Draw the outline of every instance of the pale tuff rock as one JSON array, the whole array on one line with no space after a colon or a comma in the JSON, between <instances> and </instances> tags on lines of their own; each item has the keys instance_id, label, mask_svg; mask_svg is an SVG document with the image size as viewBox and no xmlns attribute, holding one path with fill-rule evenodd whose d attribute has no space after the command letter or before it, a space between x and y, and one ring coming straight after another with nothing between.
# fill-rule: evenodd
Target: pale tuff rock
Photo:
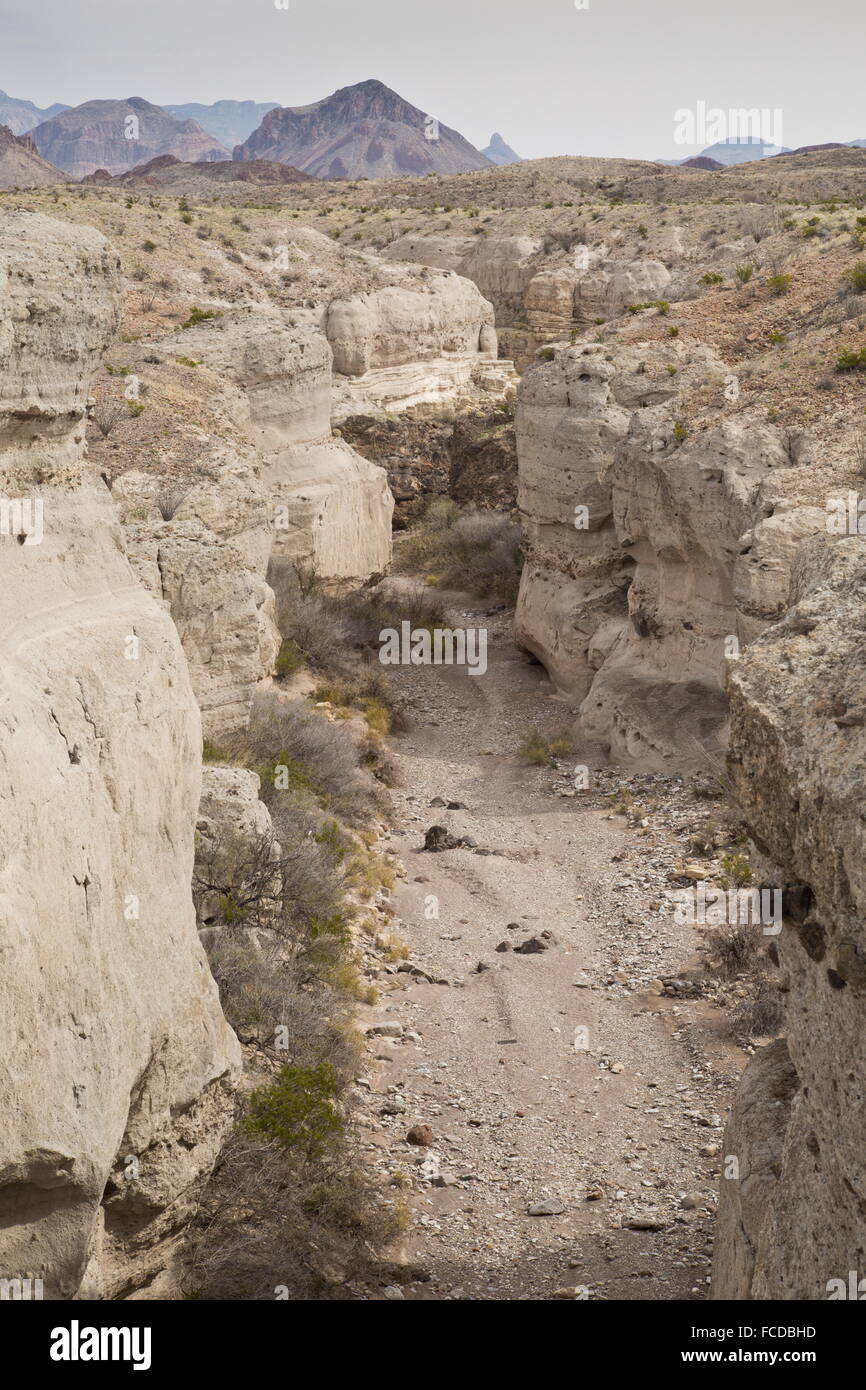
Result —
<instances>
[{"instance_id":1,"label":"pale tuff rock","mask_svg":"<svg viewBox=\"0 0 866 1390\"><path fill-rule=\"evenodd\" d=\"M540 344L562 338L598 322L618 317L632 304L660 299L671 282L670 272L661 262L649 259L623 260L610 256L608 246L588 247L577 245L566 251L557 246L550 252L540 239L521 236L475 236L419 235L409 233L393 241L382 254L389 259L410 261L454 271L471 279L494 307L497 328L504 344L521 366L528 365Z\"/></svg>"},{"instance_id":2,"label":"pale tuff rock","mask_svg":"<svg viewBox=\"0 0 866 1390\"><path fill-rule=\"evenodd\" d=\"M338 401L335 419L377 408L401 411L411 406L452 404L486 391L501 397L516 380L511 363L497 361L498 347L493 308L472 282L449 271L434 273L424 269L399 283L343 300L332 300L323 325L333 352Z\"/></svg>"},{"instance_id":3,"label":"pale tuff rock","mask_svg":"<svg viewBox=\"0 0 866 1390\"><path fill-rule=\"evenodd\" d=\"M334 355L334 369L345 375L360 376L374 367L397 366L409 361L431 361L450 353L462 355L486 352L496 357L496 341L492 308L470 281L446 272L418 288L391 286L345 301L330 302L325 330Z\"/></svg>"},{"instance_id":4,"label":"pale tuff rock","mask_svg":"<svg viewBox=\"0 0 866 1390\"><path fill-rule=\"evenodd\" d=\"M178 637L168 615L134 579L108 491L83 469L83 421L90 375L118 320L118 259L97 232L17 212L0 220L0 461L6 498L34 494L44 505L44 537L38 545L0 536L3 709L0 748L6 813L0 819L0 928L7 965L0 977L0 1207L0 1266L5 1276L42 1276L49 1299L81 1292L107 1297L143 1282L164 1262L159 1243L182 1224L231 1122L231 1086L240 1055L196 936L190 882L200 777L200 721Z\"/></svg>"},{"instance_id":5,"label":"pale tuff rock","mask_svg":"<svg viewBox=\"0 0 866 1390\"><path fill-rule=\"evenodd\" d=\"M266 582L272 535L270 495L251 469L238 465L169 496L168 512L177 504L169 519L161 517L158 502L166 507L158 479L138 473L123 474L115 483L112 495L124 507L129 559L142 583L168 607L180 635L201 714L205 736L215 741L246 728L256 685L272 674L281 641L276 622L274 594ZM145 521L134 519L145 512Z\"/></svg>"},{"instance_id":6,"label":"pale tuff rock","mask_svg":"<svg viewBox=\"0 0 866 1390\"><path fill-rule=\"evenodd\" d=\"M805 443L795 448L782 432L759 422L731 419L691 439L677 427L676 399L695 379L723 381L724 369L708 350L641 343L618 351L612 364L591 348L571 347L525 374L518 405L519 501L529 542L515 620L516 639L545 663L559 692L580 701L581 731L609 746L614 756L656 768L723 745L726 737L725 681L728 665L742 647L784 609L791 560L802 537L823 529L823 514L816 508L792 508L783 502L777 476L806 457Z\"/></svg>"},{"instance_id":7,"label":"pale tuff rock","mask_svg":"<svg viewBox=\"0 0 866 1390\"><path fill-rule=\"evenodd\" d=\"M660 262L644 259L626 262L612 259L597 259L596 253L587 252L587 263L584 267L574 255L569 262L545 267L528 284L525 299L527 323L537 340L544 341L620 316L630 305L659 299L670 282L670 273Z\"/></svg>"},{"instance_id":8,"label":"pale tuff rock","mask_svg":"<svg viewBox=\"0 0 866 1390\"><path fill-rule=\"evenodd\" d=\"M357 584L389 568L391 557L391 520L394 504L384 469L366 460L341 439L331 438L297 445L274 456L265 473L277 510L271 565L271 578L277 588L280 569L288 565L314 571L323 581L336 585Z\"/></svg>"},{"instance_id":9,"label":"pale tuff rock","mask_svg":"<svg viewBox=\"0 0 866 1390\"><path fill-rule=\"evenodd\" d=\"M326 338L312 327L291 327L278 311L254 311L225 318L175 335L176 349L204 362L219 384L221 407L255 450L270 511L270 565L302 563L315 569L324 582L362 582L374 573L384 571L390 563L392 500L385 471L363 459L331 432L332 354Z\"/></svg>"},{"instance_id":10,"label":"pale tuff rock","mask_svg":"<svg viewBox=\"0 0 866 1390\"><path fill-rule=\"evenodd\" d=\"M209 323L183 330L168 341L175 350L205 363L223 385L225 410L253 445L263 453L294 443L322 437L330 432L330 399L332 354L323 335L311 327L291 327L281 312L263 304L251 309L237 311Z\"/></svg>"},{"instance_id":11,"label":"pale tuff rock","mask_svg":"<svg viewBox=\"0 0 866 1390\"><path fill-rule=\"evenodd\" d=\"M497 332L506 350L522 363L530 360L537 344L526 331L526 297L528 288L539 269L542 243L539 239L521 236L475 236L421 235L410 233L395 240L381 254L389 260L405 261L456 272L473 282L481 293L494 307Z\"/></svg>"},{"instance_id":12,"label":"pale tuff rock","mask_svg":"<svg viewBox=\"0 0 866 1390\"><path fill-rule=\"evenodd\" d=\"M409 233L391 242L381 253L386 259L405 261L456 272L474 282L483 296L494 305L498 326L510 326L521 321L525 305L526 291L537 270L537 259L542 249L541 239L519 236L453 236Z\"/></svg>"},{"instance_id":13,"label":"pale tuff rock","mask_svg":"<svg viewBox=\"0 0 866 1390\"><path fill-rule=\"evenodd\" d=\"M175 520L147 526L132 525L126 531L129 559L142 582L167 605L182 642L206 737L215 740L246 728L256 684L272 672L281 641L276 624L274 594L263 578L246 565L244 550L196 521Z\"/></svg>"},{"instance_id":14,"label":"pale tuff rock","mask_svg":"<svg viewBox=\"0 0 866 1390\"><path fill-rule=\"evenodd\" d=\"M755 640L731 674L732 774L737 801L758 847L779 866L779 881L806 885L813 896L800 892L800 911L789 910L777 943L781 967L787 1046L794 1072L787 1089L799 1088L791 1103L773 1104L773 1062L764 1049L748 1065L729 1123L724 1151L738 1154L741 1180L722 1183L713 1297L824 1300L848 1283L850 1270L864 1278L863 1213L866 1202L866 1166L859 1123L866 1073L862 1020L866 975L866 827L863 780L866 763L866 648L862 634L866 605L866 541L860 537L807 540L794 565L789 614ZM763 1201L751 1201L750 1174L763 1169Z\"/></svg>"},{"instance_id":15,"label":"pale tuff rock","mask_svg":"<svg viewBox=\"0 0 866 1390\"><path fill-rule=\"evenodd\" d=\"M776 1189L782 1164L784 1141L799 1083L784 1039L780 1039L760 1049L751 1060L742 1076L733 1110L729 1117L722 1147L721 1197L715 1234L712 1298L741 1301L750 1298L755 1271L756 1247Z\"/></svg>"}]
</instances>

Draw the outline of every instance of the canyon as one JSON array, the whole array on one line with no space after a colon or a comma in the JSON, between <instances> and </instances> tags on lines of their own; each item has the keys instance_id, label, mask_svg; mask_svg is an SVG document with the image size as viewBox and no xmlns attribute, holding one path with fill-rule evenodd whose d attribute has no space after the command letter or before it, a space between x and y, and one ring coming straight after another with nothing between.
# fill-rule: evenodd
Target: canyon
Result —
<instances>
[{"instance_id":1,"label":"canyon","mask_svg":"<svg viewBox=\"0 0 866 1390\"><path fill-rule=\"evenodd\" d=\"M53 181L0 199L0 461L5 499L41 503L42 535L4 525L4 971L0 1269L44 1283L47 1298L273 1297L279 1265L236 1256L247 1201L262 1231L299 1178L264 1125L283 1072L311 1088L310 1125L340 1118L384 1233L372 1264L294 1211L276 1246L323 1247L318 1296L363 1299L818 1299L864 1260L866 1181L857 1126L866 1074L858 1020L866 981L864 839L866 538L829 532L828 503L862 487L863 218L855 191L866 152L837 148L715 171L610 160L475 161L456 147L414 185L396 155L378 182L332 169L334 125L318 108L272 110L235 160L250 180L203 179L223 161L189 129L194 148L147 173L97 151L70 173L107 169L109 181ZM779 890L782 930L700 930L675 915L675 895L699 884ZM485 669L382 665L376 644L400 624L486 633ZM320 154L296 167L323 177L272 183L258 158L289 160L312 121L322 121ZM473 568L520 532L514 584L472 591ZM256 1122L260 1171L279 1174L263 1199L241 1164ZM58 158L62 112L35 148ZM11 134L0 153L34 161L34 147ZM359 129L352 88L336 115Z\"/></svg>"}]
</instances>

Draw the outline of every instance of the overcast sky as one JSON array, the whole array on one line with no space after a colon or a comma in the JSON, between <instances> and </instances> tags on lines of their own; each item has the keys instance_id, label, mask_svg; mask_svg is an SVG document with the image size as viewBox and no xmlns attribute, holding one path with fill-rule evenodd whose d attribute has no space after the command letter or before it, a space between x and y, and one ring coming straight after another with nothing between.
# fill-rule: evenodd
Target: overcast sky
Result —
<instances>
[{"instance_id":1,"label":"overcast sky","mask_svg":"<svg viewBox=\"0 0 866 1390\"><path fill-rule=\"evenodd\" d=\"M73 105L95 97L141 96L158 104L235 98L303 105L342 87L374 76L481 147L497 129L525 159L557 154L684 158L695 149L676 144L674 113L703 101L710 107L781 109L785 146L866 137L865 0L588 0L588 9L578 9L575 0L289 0L288 10L276 9L275 0L0 0L0 88L45 107L58 100Z\"/></svg>"}]
</instances>

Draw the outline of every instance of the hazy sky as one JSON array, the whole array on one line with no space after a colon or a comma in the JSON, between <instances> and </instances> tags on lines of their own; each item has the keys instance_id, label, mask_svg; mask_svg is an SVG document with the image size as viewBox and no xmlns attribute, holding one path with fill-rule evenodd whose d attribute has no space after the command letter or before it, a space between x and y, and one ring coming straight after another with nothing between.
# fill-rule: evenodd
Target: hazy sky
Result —
<instances>
[{"instance_id":1,"label":"hazy sky","mask_svg":"<svg viewBox=\"0 0 866 1390\"><path fill-rule=\"evenodd\" d=\"M288 10L276 9L275 0L0 0L0 88L43 106L59 101L74 105L90 98L141 96L158 103L237 98L301 106L342 87L374 76L481 147L495 129L525 158L564 154L683 158L695 151L674 142L674 112L704 102L710 107L782 109L784 145L866 138L865 0L588 0L588 9L578 9L575 0L289 0Z\"/></svg>"}]
</instances>

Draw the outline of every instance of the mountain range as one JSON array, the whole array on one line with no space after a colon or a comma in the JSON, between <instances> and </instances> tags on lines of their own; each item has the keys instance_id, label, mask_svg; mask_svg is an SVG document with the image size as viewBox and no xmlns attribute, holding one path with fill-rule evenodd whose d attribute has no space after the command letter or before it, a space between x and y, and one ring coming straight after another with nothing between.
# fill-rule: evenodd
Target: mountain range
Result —
<instances>
[{"instance_id":1,"label":"mountain range","mask_svg":"<svg viewBox=\"0 0 866 1390\"><path fill-rule=\"evenodd\" d=\"M162 109L139 97L131 97L125 100L95 100L67 109L36 126L30 133L37 150L42 157L74 177L82 177L102 168L111 174L118 174L162 154L169 154L191 162L226 159L229 153L194 120L179 121Z\"/></svg>"},{"instance_id":2,"label":"mountain range","mask_svg":"<svg viewBox=\"0 0 866 1390\"><path fill-rule=\"evenodd\" d=\"M290 107L268 102L226 100L158 106L136 96L123 100L91 100L72 108L60 103L45 108L0 91L0 126L7 127L10 138L31 134L32 147L3 143L2 186L26 186L29 174L39 184L58 170L77 179L102 171L116 177L165 157L188 164L234 161L255 165L249 176L254 182L258 173L273 182L275 165L284 165L314 177L328 179L458 173L523 162L497 131L480 151L455 130L415 106L380 81L372 79L343 88L310 105ZM698 154L682 160L660 159L656 163L714 170L775 155L780 150L755 139L717 141ZM866 147L866 139L847 142L853 147ZM804 146L799 152L827 146Z\"/></svg>"},{"instance_id":3,"label":"mountain range","mask_svg":"<svg viewBox=\"0 0 866 1390\"><path fill-rule=\"evenodd\" d=\"M70 108L61 103L57 103L48 108L40 108L29 100L13 98L0 89L0 125L7 127L14 136L26 133L41 123Z\"/></svg>"},{"instance_id":4,"label":"mountain range","mask_svg":"<svg viewBox=\"0 0 866 1390\"><path fill-rule=\"evenodd\" d=\"M265 102L221 100L209 105L190 103L176 105L166 104L161 108L177 119L183 121L192 119L230 152L236 144L244 142L260 124L266 114L280 104L276 102Z\"/></svg>"}]
</instances>

